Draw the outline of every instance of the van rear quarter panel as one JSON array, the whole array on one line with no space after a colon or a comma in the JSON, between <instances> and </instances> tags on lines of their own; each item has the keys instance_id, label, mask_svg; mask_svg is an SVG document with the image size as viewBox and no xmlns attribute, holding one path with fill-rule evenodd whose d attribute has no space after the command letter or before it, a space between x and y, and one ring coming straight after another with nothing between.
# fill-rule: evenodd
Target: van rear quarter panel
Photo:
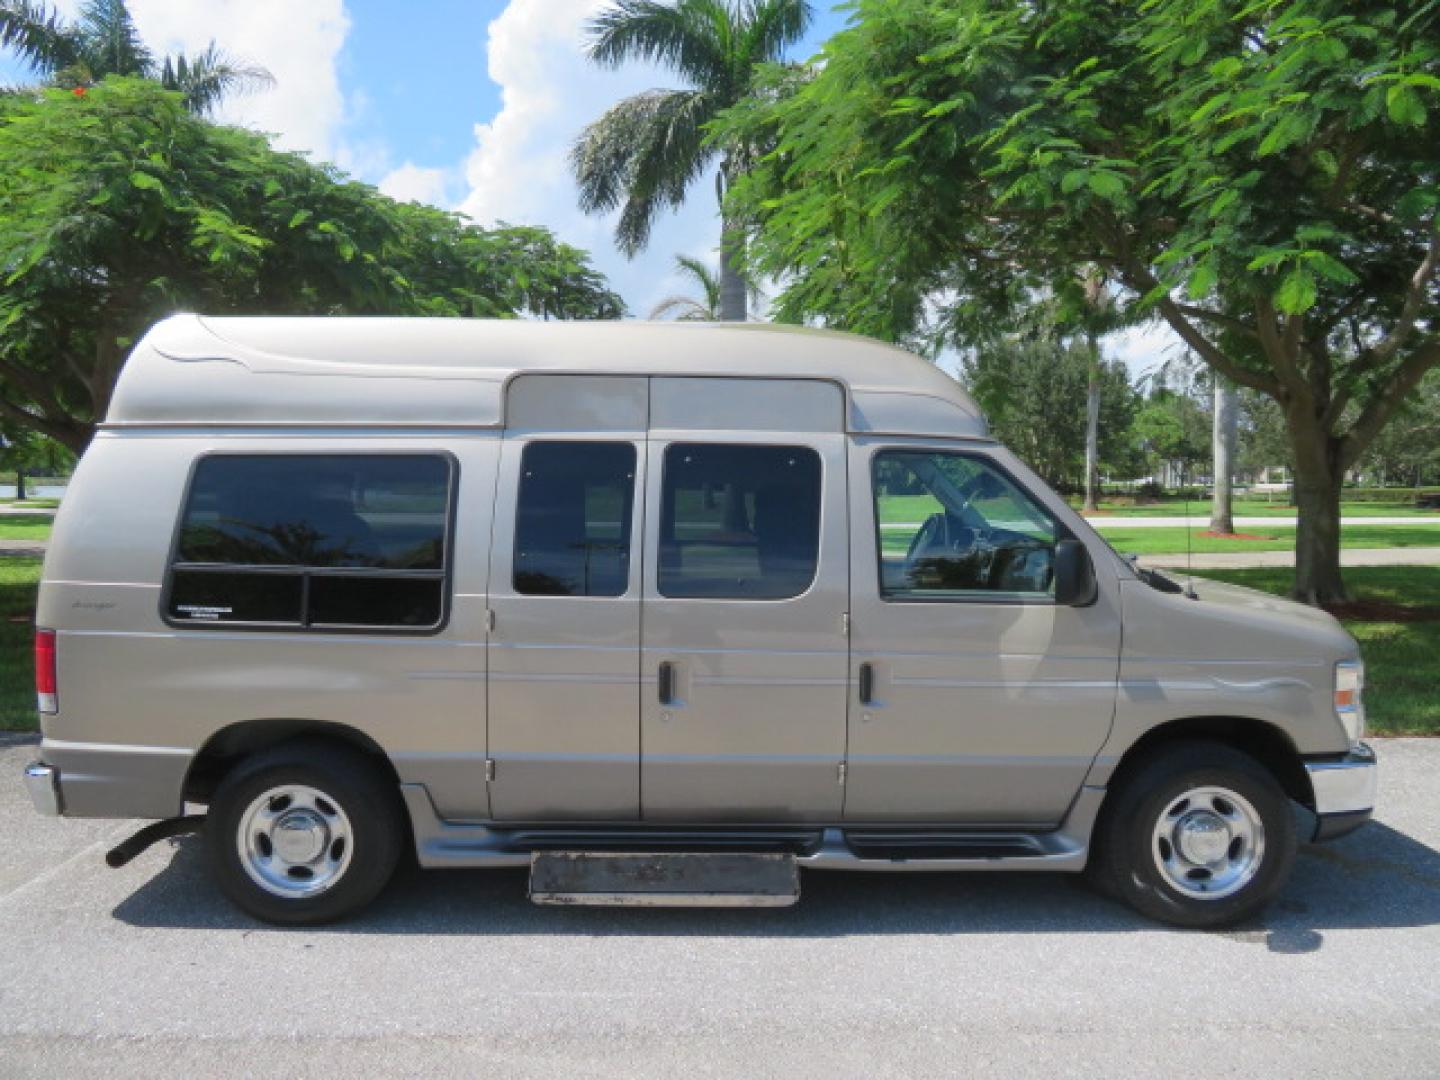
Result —
<instances>
[{"instance_id":1,"label":"van rear quarter panel","mask_svg":"<svg viewBox=\"0 0 1440 1080\"><path fill-rule=\"evenodd\" d=\"M259 719L302 719L346 725L366 733L389 754L404 780L426 783L442 813L460 817L489 815L482 768L485 751L485 577L499 440L491 434L431 436L183 435L100 433L78 468L57 520L42 576L37 622L58 631L59 713L44 719L44 755L66 775L67 814L158 816L176 813L188 762L213 734L233 724ZM335 453L442 452L455 458L459 472L451 557L451 606L447 623L437 634L334 633L172 626L161 615L163 586L180 507L194 462L209 453Z\"/></svg>"}]
</instances>

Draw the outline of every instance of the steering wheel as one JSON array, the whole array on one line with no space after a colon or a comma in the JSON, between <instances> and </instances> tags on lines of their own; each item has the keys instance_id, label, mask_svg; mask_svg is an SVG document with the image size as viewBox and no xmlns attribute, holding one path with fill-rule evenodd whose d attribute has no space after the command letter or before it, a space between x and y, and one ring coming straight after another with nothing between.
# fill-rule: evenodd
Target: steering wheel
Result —
<instances>
[{"instance_id":1,"label":"steering wheel","mask_svg":"<svg viewBox=\"0 0 1440 1080\"><path fill-rule=\"evenodd\" d=\"M928 517L913 537L907 549L905 560L906 566L911 566L922 553L928 553L939 547L949 548L949 520L947 515L941 512L935 512Z\"/></svg>"}]
</instances>

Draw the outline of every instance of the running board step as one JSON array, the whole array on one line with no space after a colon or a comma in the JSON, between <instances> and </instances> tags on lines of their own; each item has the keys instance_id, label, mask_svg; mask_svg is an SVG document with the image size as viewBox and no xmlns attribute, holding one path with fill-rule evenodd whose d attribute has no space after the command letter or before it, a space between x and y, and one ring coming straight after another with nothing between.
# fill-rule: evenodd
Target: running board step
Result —
<instances>
[{"instance_id":1,"label":"running board step","mask_svg":"<svg viewBox=\"0 0 1440 1080\"><path fill-rule=\"evenodd\" d=\"M529 891L531 900L539 904L628 906L723 907L781 907L795 904L799 897L799 871L793 854L661 852L635 853L540 851L532 855Z\"/></svg>"}]
</instances>

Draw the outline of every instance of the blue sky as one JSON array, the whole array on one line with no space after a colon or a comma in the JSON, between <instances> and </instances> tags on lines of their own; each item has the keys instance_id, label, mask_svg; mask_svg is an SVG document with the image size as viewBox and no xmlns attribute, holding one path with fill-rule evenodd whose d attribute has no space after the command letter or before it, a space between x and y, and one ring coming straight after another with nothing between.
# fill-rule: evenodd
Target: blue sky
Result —
<instances>
[{"instance_id":1,"label":"blue sky","mask_svg":"<svg viewBox=\"0 0 1440 1080\"><path fill-rule=\"evenodd\" d=\"M492 119L501 107L500 89L486 70L483 44L488 26L509 5L503 0L431 0L407 6L381 0L351 0L346 5L352 24L339 60L340 85L356 104L348 135L359 144L385 144L395 158L431 167L448 167L462 158L472 145L474 124ZM793 54L803 58L818 50L820 43L843 24L843 16L818 5L814 26ZM575 103L578 120L584 115L580 102Z\"/></svg>"},{"instance_id":2,"label":"blue sky","mask_svg":"<svg viewBox=\"0 0 1440 1080\"><path fill-rule=\"evenodd\" d=\"M633 316L645 317L660 299L684 286L671 272L676 253L714 260L719 227L710 184L699 184L683 211L658 221L649 250L627 261L611 243L611 221L580 213L565 155L579 131L616 101L640 90L677 85L669 72L636 66L609 73L589 64L581 50L582 26L607 0L187 0L128 0L144 39L159 51L202 49L212 38L231 53L260 63L276 74L275 89L231 100L220 118L275 134L280 145L326 159L397 198L413 199L463 211L486 226L499 221L546 226L568 242L585 249L625 298ZM1111 344L1137 374L1161 358L1169 336L1143 332L1126 335ZM808 58L846 19L828 0L818 0L813 28L792 54ZM16 80L17 66L0 59L0 80ZM80 0L61 0L61 9L73 13Z\"/></svg>"}]
</instances>

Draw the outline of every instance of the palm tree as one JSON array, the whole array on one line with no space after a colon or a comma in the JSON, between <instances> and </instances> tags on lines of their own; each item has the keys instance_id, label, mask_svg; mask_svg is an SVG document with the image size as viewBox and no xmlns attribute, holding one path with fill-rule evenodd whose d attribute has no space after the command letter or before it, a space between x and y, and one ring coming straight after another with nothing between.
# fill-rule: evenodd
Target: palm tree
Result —
<instances>
[{"instance_id":1,"label":"palm tree","mask_svg":"<svg viewBox=\"0 0 1440 1080\"><path fill-rule=\"evenodd\" d=\"M676 321L716 321L719 317L721 289L720 277L699 260L689 256L679 255L675 259L677 273L692 280L700 289L702 299L677 294L667 297L654 307L648 317L653 320L668 318L673 312Z\"/></svg>"},{"instance_id":2,"label":"palm tree","mask_svg":"<svg viewBox=\"0 0 1440 1080\"><path fill-rule=\"evenodd\" d=\"M75 21L69 21L42 0L0 0L0 47L8 47L40 75L55 85L84 89L111 74L148 78L182 94L187 108L198 114L210 113L229 94L273 86L273 76L263 68L232 59L219 50L213 41L198 56L170 55L158 61L139 36L125 0L87 0Z\"/></svg>"},{"instance_id":3,"label":"palm tree","mask_svg":"<svg viewBox=\"0 0 1440 1080\"><path fill-rule=\"evenodd\" d=\"M688 83L685 89L648 91L623 100L586 128L572 149L571 162L579 184L581 209L593 213L622 209L616 229L616 245L631 258L647 245L654 220L661 209L680 207L691 184L719 159L715 183L722 210L719 313L723 320L744 321L747 288L740 271L743 237L738 223L724 215L724 192L747 168L754 150L743 145L706 143L706 125L722 111L739 103L754 91L758 65L777 59L806 32L812 14L808 0L618 0L588 24L588 52L594 63L613 68L633 59L660 63L670 67Z\"/></svg>"},{"instance_id":4,"label":"palm tree","mask_svg":"<svg viewBox=\"0 0 1440 1080\"><path fill-rule=\"evenodd\" d=\"M676 321L720 321L722 287L720 276L698 259L678 254L675 259L675 270L680 276L689 278L699 287L701 298L678 294L667 297L651 310L649 318L655 320L669 318L673 314ZM762 293L747 282L746 289L747 302L751 306L758 304Z\"/></svg>"}]
</instances>

